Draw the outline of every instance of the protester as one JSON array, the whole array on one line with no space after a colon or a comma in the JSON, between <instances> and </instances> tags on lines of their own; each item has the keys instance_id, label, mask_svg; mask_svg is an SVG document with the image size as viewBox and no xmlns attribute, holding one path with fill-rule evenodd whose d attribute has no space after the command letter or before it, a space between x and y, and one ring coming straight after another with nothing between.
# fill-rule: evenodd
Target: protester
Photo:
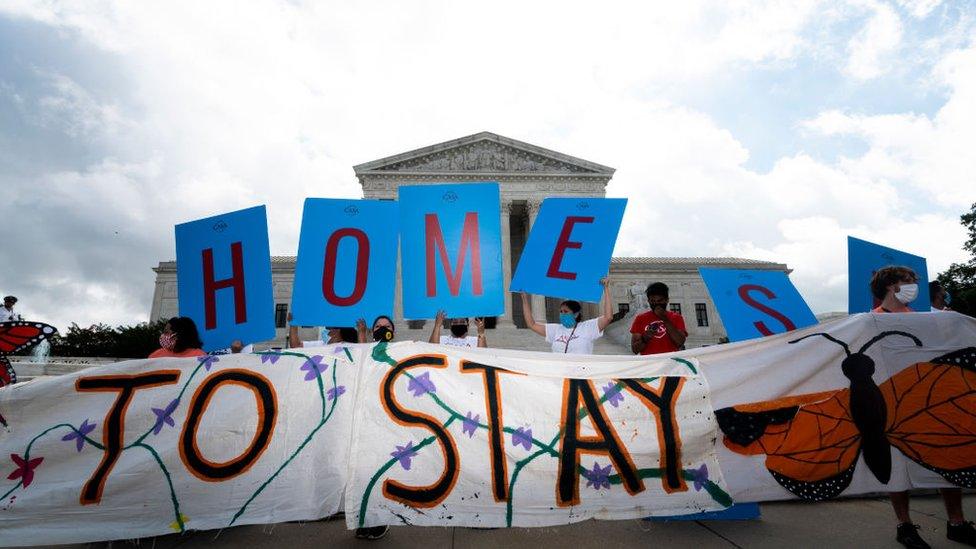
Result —
<instances>
[{"instance_id":1,"label":"protester","mask_svg":"<svg viewBox=\"0 0 976 549\"><path fill-rule=\"evenodd\" d=\"M668 310L669 294L669 289L667 285L661 282L656 282L649 285L645 291L650 309L636 316L631 327L631 349L633 353L644 355L674 352L682 349L688 335L683 318L680 314Z\"/></svg>"},{"instance_id":2,"label":"protester","mask_svg":"<svg viewBox=\"0 0 976 549\"><path fill-rule=\"evenodd\" d=\"M188 317L172 317L165 326L159 338L159 343L161 348L150 354L148 358L165 358L170 357L177 358L203 356L207 355L202 349L203 344L199 336L197 328L193 320Z\"/></svg>"},{"instance_id":3,"label":"protester","mask_svg":"<svg viewBox=\"0 0 976 549\"><path fill-rule=\"evenodd\" d=\"M908 306L918 295L917 275L911 268L900 266L887 266L875 272L870 282L871 293L882 303L872 313L913 312ZM950 540L970 545L976 547L976 529L971 522L967 522L963 514L961 488L944 488L940 490L948 517L946 537ZM909 548L927 548L931 547L917 534L919 527L911 522L909 491L891 492L889 496L897 519L896 541Z\"/></svg>"},{"instance_id":4,"label":"protester","mask_svg":"<svg viewBox=\"0 0 976 549\"><path fill-rule=\"evenodd\" d=\"M600 282L603 287L603 315L583 322L581 313L582 307L578 301L572 300L563 301L560 306L560 324L553 323L541 324L535 322L532 314L529 294L522 292L522 307L527 327L536 333L545 337L547 342L552 343L552 351L556 353L581 354L592 354L595 340L602 336L604 328L612 321L613 313L610 301L608 278L604 277Z\"/></svg>"},{"instance_id":5,"label":"protester","mask_svg":"<svg viewBox=\"0 0 976 549\"><path fill-rule=\"evenodd\" d=\"M288 347L293 348L312 347L345 342L350 343L364 342L359 337L357 329L349 327L326 327L327 339L310 340L306 341L301 340L298 331L298 327L291 324L292 318L290 311L287 316L289 326Z\"/></svg>"},{"instance_id":6,"label":"protester","mask_svg":"<svg viewBox=\"0 0 976 549\"><path fill-rule=\"evenodd\" d=\"M437 313L434 323L429 341L431 343L459 347L479 347L488 348L485 331L485 324L483 318L476 318L475 323L477 330L477 336L468 336L469 322L469 318L451 318L450 325L451 336L445 337L441 337L441 330L446 312L442 310Z\"/></svg>"},{"instance_id":7,"label":"protester","mask_svg":"<svg viewBox=\"0 0 976 549\"><path fill-rule=\"evenodd\" d=\"M950 295L938 281L931 281L929 284L929 290L931 310L934 312L948 311L952 310L949 306L950 300Z\"/></svg>"},{"instance_id":8,"label":"protester","mask_svg":"<svg viewBox=\"0 0 976 549\"><path fill-rule=\"evenodd\" d=\"M22 319L21 315L17 314L13 309L18 300L15 296L11 295L4 296L4 303L3 307L0 307L0 322L17 321L23 320Z\"/></svg>"}]
</instances>

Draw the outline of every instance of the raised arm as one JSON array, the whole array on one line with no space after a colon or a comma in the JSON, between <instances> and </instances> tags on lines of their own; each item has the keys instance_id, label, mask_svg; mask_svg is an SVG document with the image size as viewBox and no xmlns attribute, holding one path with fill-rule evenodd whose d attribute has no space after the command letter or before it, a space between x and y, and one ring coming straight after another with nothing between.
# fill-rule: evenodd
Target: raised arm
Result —
<instances>
[{"instance_id":1,"label":"raised arm","mask_svg":"<svg viewBox=\"0 0 976 549\"><path fill-rule=\"evenodd\" d=\"M365 319L361 318L356 321L356 327L358 338L358 343L367 343L368 341L367 327Z\"/></svg>"},{"instance_id":2,"label":"raised arm","mask_svg":"<svg viewBox=\"0 0 976 549\"><path fill-rule=\"evenodd\" d=\"M432 329L431 334L429 338L429 342L435 344L439 344L443 322L446 313L442 310L438 310L436 314Z\"/></svg>"},{"instance_id":3,"label":"raised arm","mask_svg":"<svg viewBox=\"0 0 976 549\"><path fill-rule=\"evenodd\" d=\"M600 280L600 282L603 287L603 293L602 297L603 305L603 314L598 319L598 327L601 332L613 321L613 312L610 293L609 292L609 277L605 277Z\"/></svg>"},{"instance_id":4,"label":"raised arm","mask_svg":"<svg viewBox=\"0 0 976 549\"><path fill-rule=\"evenodd\" d=\"M488 346L486 338L485 323L484 319L480 317L475 318L475 322L477 330L478 347L487 348Z\"/></svg>"},{"instance_id":5,"label":"raised arm","mask_svg":"<svg viewBox=\"0 0 976 549\"><path fill-rule=\"evenodd\" d=\"M304 346L298 334L298 330L297 326L292 325L292 314L290 311L287 316L287 319L289 327L288 340L288 344L289 348L300 348Z\"/></svg>"},{"instance_id":6,"label":"raised arm","mask_svg":"<svg viewBox=\"0 0 976 549\"><path fill-rule=\"evenodd\" d=\"M536 323L532 315L531 304L529 294L523 292L521 293L523 314L527 327L536 333L544 337L546 336L546 330L545 325Z\"/></svg>"}]
</instances>

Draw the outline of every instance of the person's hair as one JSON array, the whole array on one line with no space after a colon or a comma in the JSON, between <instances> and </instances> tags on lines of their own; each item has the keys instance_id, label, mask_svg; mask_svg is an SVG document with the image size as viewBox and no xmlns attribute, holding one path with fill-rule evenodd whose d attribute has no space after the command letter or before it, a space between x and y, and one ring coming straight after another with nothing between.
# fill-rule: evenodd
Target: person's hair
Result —
<instances>
[{"instance_id":1,"label":"person's hair","mask_svg":"<svg viewBox=\"0 0 976 549\"><path fill-rule=\"evenodd\" d=\"M341 327L337 329L339 329L340 337L341 341L348 343L358 343L358 333L356 329L352 327Z\"/></svg>"},{"instance_id":2,"label":"person's hair","mask_svg":"<svg viewBox=\"0 0 976 549\"><path fill-rule=\"evenodd\" d=\"M193 320L188 317L172 317L168 321L171 330L177 337L172 351L179 353L189 349L199 349L203 347L197 328Z\"/></svg>"},{"instance_id":3,"label":"person's hair","mask_svg":"<svg viewBox=\"0 0 976 549\"><path fill-rule=\"evenodd\" d=\"M917 279L916 273L910 268L902 266L888 266L880 268L873 274L870 282L870 286L873 296L882 301L886 296L888 286L898 283L905 279Z\"/></svg>"},{"instance_id":4,"label":"person's hair","mask_svg":"<svg viewBox=\"0 0 976 549\"><path fill-rule=\"evenodd\" d=\"M656 282L649 285L648 286L645 293L649 301L651 296L660 296L665 298L669 298L669 290L668 286L664 283L660 282Z\"/></svg>"},{"instance_id":5,"label":"person's hair","mask_svg":"<svg viewBox=\"0 0 976 549\"><path fill-rule=\"evenodd\" d=\"M561 305L564 305L572 311L575 315L576 320L579 321L582 319L581 310L583 309L579 301L573 300L566 300L561 303Z\"/></svg>"},{"instance_id":6,"label":"person's hair","mask_svg":"<svg viewBox=\"0 0 976 549\"><path fill-rule=\"evenodd\" d=\"M944 290L944 288L940 282L936 281L930 281L929 284L929 289L930 297L934 297L940 290Z\"/></svg>"},{"instance_id":7,"label":"person's hair","mask_svg":"<svg viewBox=\"0 0 976 549\"><path fill-rule=\"evenodd\" d=\"M372 324L372 329L376 329L377 322L381 319L386 319L390 323L391 329L395 334L395 325L393 321L389 316L383 315L378 315Z\"/></svg>"},{"instance_id":8,"label":"person's hair","mask_svg":"<svg viewBox=\"0 0 976 549\"><path fill-rule=\"evenodd\" d=\"M15 303L19 300L15 297L16 296L8 295L4 297L4 302L9 301L13 301L11 302Z\"/></svg>"}]
</instances>

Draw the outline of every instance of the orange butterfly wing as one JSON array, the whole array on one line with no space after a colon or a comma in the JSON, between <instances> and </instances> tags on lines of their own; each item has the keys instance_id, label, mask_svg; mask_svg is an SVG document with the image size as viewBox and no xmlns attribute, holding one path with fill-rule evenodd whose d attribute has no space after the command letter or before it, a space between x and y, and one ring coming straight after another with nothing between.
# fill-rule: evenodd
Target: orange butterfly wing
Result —
<instances>
[{"instance_id":1,"label":"orange butterfly wing","mask_svg":"<svg viewBox=\"0 0 976 549\"><path fill-rule=\"evenodd\" d=\"M928 362L916 364L899 372L879 386L887 404L888 416L886 430L888 441L910 459L939 474L952 483L969 488L976 488L976 348L971 347L950 353Z\"/></svg>"},{"instance_id":2,"label":"orange butterfly wing","mask_svg":"<svg viewBox=\"0 0 976 549\"><path fill-rule=\"evenodd\" d=\"M787 490L804 499L819 501L837 496L850 484L860 450L860 435L852 420L849 405L849 389L789 397L772 401L744 405L716 410L716 417L725 436L725 444L732 451L746 455L765 454L767 468L775 479Z\"/></svg>"},{"instance_id":3,"label":"orange butterfly wing","mask_svg":"<svg viewBox=\"0 0 976 549\"><path fill-rule=\"evenodd\" d=\"M37 322L13 321L0 323L0 354L14 354L39 343L58 331L52 326Z\"/></svg>"}]
</instances>

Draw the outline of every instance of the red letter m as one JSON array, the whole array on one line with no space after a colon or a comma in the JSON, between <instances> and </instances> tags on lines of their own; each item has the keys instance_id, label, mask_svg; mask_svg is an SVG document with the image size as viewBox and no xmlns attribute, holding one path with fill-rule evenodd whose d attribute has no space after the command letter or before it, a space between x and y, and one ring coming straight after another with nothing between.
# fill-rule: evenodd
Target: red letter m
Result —
<instances>
[{"instance_id":1,"label":"red letter m","mask_svg":"<svg viewBox=\"0 0 976 549\"><path fill-rule=\"evenodd\" d=\"M467 212L465 216L457 261L457 268L452 270L441 228L436 214L426 214L425 218L426 226L426 293L428 297L436 296L435 250L436 246L448 283L450 294L458 297L460 290L461 278L464 268L466 256L470 248L472 279L472 289L474 296L483 294L480 258L480 243L478 229L478 217L477 212Z\"/></svg>"},{"instance_id":2,"label":"red letter m","mask_svg":"<svg viewBox=\"0 0 976 549\"><path fill-rule=\"evenodd\" d=\"M204 284L205 330L215 329L217 324L216 305L216 290L230 287L234 289L235 312L235 323L240 324L246 322L246 306L242 246L241 242L233 242L231 246L232 277L215 282L213 248L203 249L202 254Z\"/></svg>"}]
</instances>

